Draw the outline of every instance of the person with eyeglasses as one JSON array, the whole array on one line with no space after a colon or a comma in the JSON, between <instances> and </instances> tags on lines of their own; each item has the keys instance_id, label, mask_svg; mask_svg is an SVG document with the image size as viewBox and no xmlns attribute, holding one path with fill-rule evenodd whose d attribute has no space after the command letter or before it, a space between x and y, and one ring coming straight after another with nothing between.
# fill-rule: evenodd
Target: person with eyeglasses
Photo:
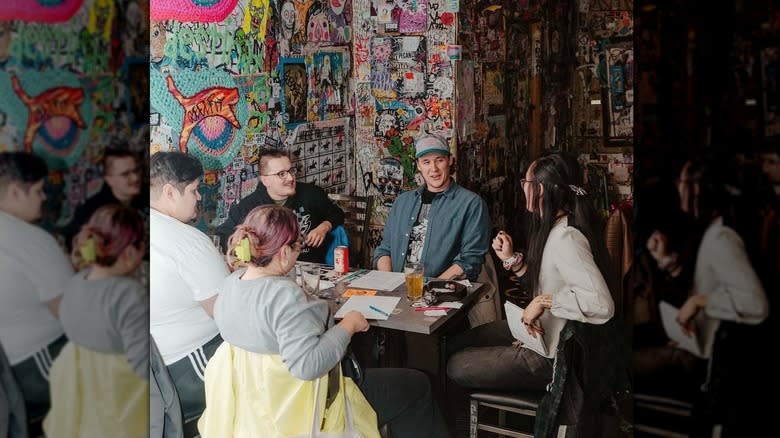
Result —
<instances>
[{"instance_id":1,"label":"person with eyeglasses","mask_svg":"<svg viewBox=\"0 0 780 438\"><path fill-rule=\"evenodd\" d=\"M418 369L366 368L361 379L356 381L342 374L341 363L353 335L371 328L364 316L356 311L347 312L337 324L325 300L312 299L288 276L302 250L303 240L298 227L298 218L288 209L272 204L252 208L228 240L227 260L235 270L224 282L214 309L214 319L224 340L208 364L205 374L206 408L198 422L199 433L205 437L279 437L304 436L311 432L313 417L312 400L315 396L316 386L320 380L320 412L324 414L319 430L329 435L344 430L345 402L348 401L357 437L380 438L378 427L388 423L393 438L445 438L449 436L444 418L433 399L428 376Z\"/></svg>"},{"instance_id":2,"label":"person with eyeglasses","mask_svg":"<svg viewBox=\"0 0 780 438\"><path fill-rule=\"evenodd\" d=\"M148 199L144 196L140 196L142 185L142 170L135 153L130 150L127 145L116 147L106 147L103 155L104 183L101 191L86 200L83 204L77 206L70 222L61 228L58 233L64 237L68 251L72 250L72 240L97 209L105 205L120 204L134 209L144 218L145 226L148 233L148 218L149 214ZM144 257L148 259L148 254Z\"/></svg>"},{"instance_id":3,"label":"person with eyeglasses","mask_svg":"<svg viewBox=\"0 0 780 438\"><path fill-rule=\"evenodd\" d=\"M330 200L324 190L312 183L298 182L299 169L293 165L288 154L285 150L268 148L259 153L259 183L257 189L231 208L226 220L216 228L216 234L220 236L222 250L226 251L226 243L229 237L252 209L261 205L275 204L288 208L294 212L297 218L301 232L305 240L299 259L303 261L321 263L325 261L330 231L344 222L344 212Z\"/></svg>"}]
</instances>

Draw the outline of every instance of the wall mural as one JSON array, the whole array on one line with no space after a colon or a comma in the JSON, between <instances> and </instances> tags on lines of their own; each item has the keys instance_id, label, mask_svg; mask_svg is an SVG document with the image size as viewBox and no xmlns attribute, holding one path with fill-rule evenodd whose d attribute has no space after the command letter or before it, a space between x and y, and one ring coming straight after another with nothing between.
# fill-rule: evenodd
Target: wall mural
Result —
<instances>
[{"instance_id":1,"label":"wall mural","mask_svg":"<svg viewBox=\"0 0 780 438\"><path fill-rule=\"evenodd\" d=\"M103 183L102 154L106 146L122 140L140 154L147 150L148 132L148 109L142 99L131 99L142 78L130 74L130 63L147 62L136 58L145 52L148 0L129 0L119 5L112 0L65 0L57 2L34 0L23 2L0 2L0 151L26 150L43 157L50 166L42 226L50 230L69 221L76 206L100 190Z\"/></svg>"},{"instance_id":2,"label":"wall mural","mask_svg":"<svg viewBox=\"0 0 780 438\"><path fill-rule=\"evenodd\" d=\"M199 157L209 169L200 189L204 204L196 225L205 230L222 223L230 208L258 185L256 153L263 147L285 148L301 168L299 180L315 182L330 192L382 194L373 222L381 225L396 195L417 185L413 139L424 132L435 132L452 138L454 102L454 61L459 58L455 48L454 19L459 2L439 0L396 1L379 8L389 13L380 17L373 0L248 0L208 2L220 6L221 19L196 0L183 0L197 4L174 16L153 13L149 28L152 75L151 151L187 149L188 153L209 150L223 155L202 153ZM190 86L179 77L219 72L231 81ZM231 102L221 106L197 105L217 90ZM233 143L224 151L215 144L231 138Z\"/></svg>"}]
</instances>

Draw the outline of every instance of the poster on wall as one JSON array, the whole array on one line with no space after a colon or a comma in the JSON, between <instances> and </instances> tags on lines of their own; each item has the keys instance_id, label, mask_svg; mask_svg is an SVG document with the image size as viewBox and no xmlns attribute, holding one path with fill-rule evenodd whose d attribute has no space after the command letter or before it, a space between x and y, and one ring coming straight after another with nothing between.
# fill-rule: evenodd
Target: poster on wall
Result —
<instances>
[{"instance_id":1,"label":"poster on wall","mask_svg":"<svg viewBox=\"0 0 780 438\"><path fill-rule=\"evenodd\" d=\"M281 79L282 99L282 110L285 115L288 128L307 121L307 112L308 78L304 58L280 58L279 65L279 75Z\"/></svg>"},{"instance_id":2,"label":"poster on wall","mask_svg":"<svg viewBox=\"0 0 780 438\"><path fill-rule=\"evenodd\" d=\"M621 45L619 46L610 46L606 48L607 74L608 114L609 137L613 139L623 139L633 136L633 66L634 62L633 55L633 47Z\"/></svg>"},{"instance_id":3,"label":"poster on wall","mask_svg":"<svg viewBox=\"0 0 780 438\"><path fill-rule=\"evenodd\" d=\"M348 76L350 61L348 49L338 49L328 50L324 49L306 57L307 74L309 87L308 94L308 121L314 121L334 119L345 115L348 111L347 101L348 97Z\"/></svg>"},{"instance_id":4,"label":"poster on wall","mask_svg":"<svg viewBox=\"0 0 780 438\"><path fill-rule=\"evenodd\" d=\"M423 97L426 91L425 82L427 60L426 45L426 38L422 36L383 37L383 36L371 38L371 61L372 69L371 74L372 92L378 98L393 99L399 96L416 97Z\"/></svg>"},{"instance_id":5,"label":"poster on wall","mask_svg":"<svg viewBox=\"0 0 780 438\"><path fill-rule=\"evenodd\" d=\"M345 193L349 176L349 160L347 144L347 139L351 137L348 117L329 121L308 123L298 125L290 135L285 143L294 166L298 168L298 181L307 182L320 186L328 193Z\"/></svg>"}]
</instances>

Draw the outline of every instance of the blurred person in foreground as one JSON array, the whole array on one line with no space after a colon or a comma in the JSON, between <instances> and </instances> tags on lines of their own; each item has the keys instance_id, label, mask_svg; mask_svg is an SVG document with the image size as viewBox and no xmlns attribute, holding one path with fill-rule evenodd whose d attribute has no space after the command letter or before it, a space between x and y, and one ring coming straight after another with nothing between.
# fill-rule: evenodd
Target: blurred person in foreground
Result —
<instances>
[{"instance_id":1,"label":"blurred person in foreground","mask_svg":"<svg viewBox=\"0 0 780 438\"><path fill-rule=\"evenodd\" d=\"M35 224L42 216L42 204L45 199L43 188L48 171L44 160L37 156L21 152L0 152L0 341L11 365L14 377L23 394L28 418L40 418L49 410L49 372L53 361L67 342L62 326L57 318L58 306L64 286L73 275L73 269L67 256L52 235Z\"/></svg>"},{"instance_id":2,"label":"blurred person in foreground","mask_svg":"<svg viewBox=\"0 0 780 438\"><path fill-rule=\"evenodd\" d=\"M139 266L145 253L146 239L142 218L134 209L117 205L99 207L74 239L71 259L81 270L66 283L59 307L59 316L69 340L52 365L50 377L51 408L43 422L44 433L51 437L83 437L87 436L138 437L148 435L149 401L149 311L145 288L139 282L127 276Z\"/></svg>"}]
</instances>

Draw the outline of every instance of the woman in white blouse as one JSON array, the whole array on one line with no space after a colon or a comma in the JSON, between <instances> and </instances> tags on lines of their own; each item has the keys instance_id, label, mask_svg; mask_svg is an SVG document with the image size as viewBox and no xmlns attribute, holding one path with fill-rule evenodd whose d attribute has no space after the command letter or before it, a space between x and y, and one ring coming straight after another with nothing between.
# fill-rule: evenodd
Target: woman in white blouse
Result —
<instances>
[{"instance_id":1,"label":"woman in white blouse","mask_svg":"<svg viewBox=\"0 0 780 438\"><path fill-rule=\"evenodd\" d=\"M528 332L543 334L548 354L542 355L525 348L518 348L505 320L479 326L453 339L450 352L455 352L448 363L448 375L461 386L471 388L513 390L544 389L553 379L553 360L556 354L560 332L567 319L592 324L602 324L613 318L614 304L608 283L609 259L604 240L602 222L581 184L580 172L577 163L560 154L549 154L538 159L530 165L522 182L527 211L532 214L527 254L514 253L512 238L501 230L493 241L493 248L506 269L524 276L533 297L524 309L522 322Z\"/></svg>"}]
</instances>

